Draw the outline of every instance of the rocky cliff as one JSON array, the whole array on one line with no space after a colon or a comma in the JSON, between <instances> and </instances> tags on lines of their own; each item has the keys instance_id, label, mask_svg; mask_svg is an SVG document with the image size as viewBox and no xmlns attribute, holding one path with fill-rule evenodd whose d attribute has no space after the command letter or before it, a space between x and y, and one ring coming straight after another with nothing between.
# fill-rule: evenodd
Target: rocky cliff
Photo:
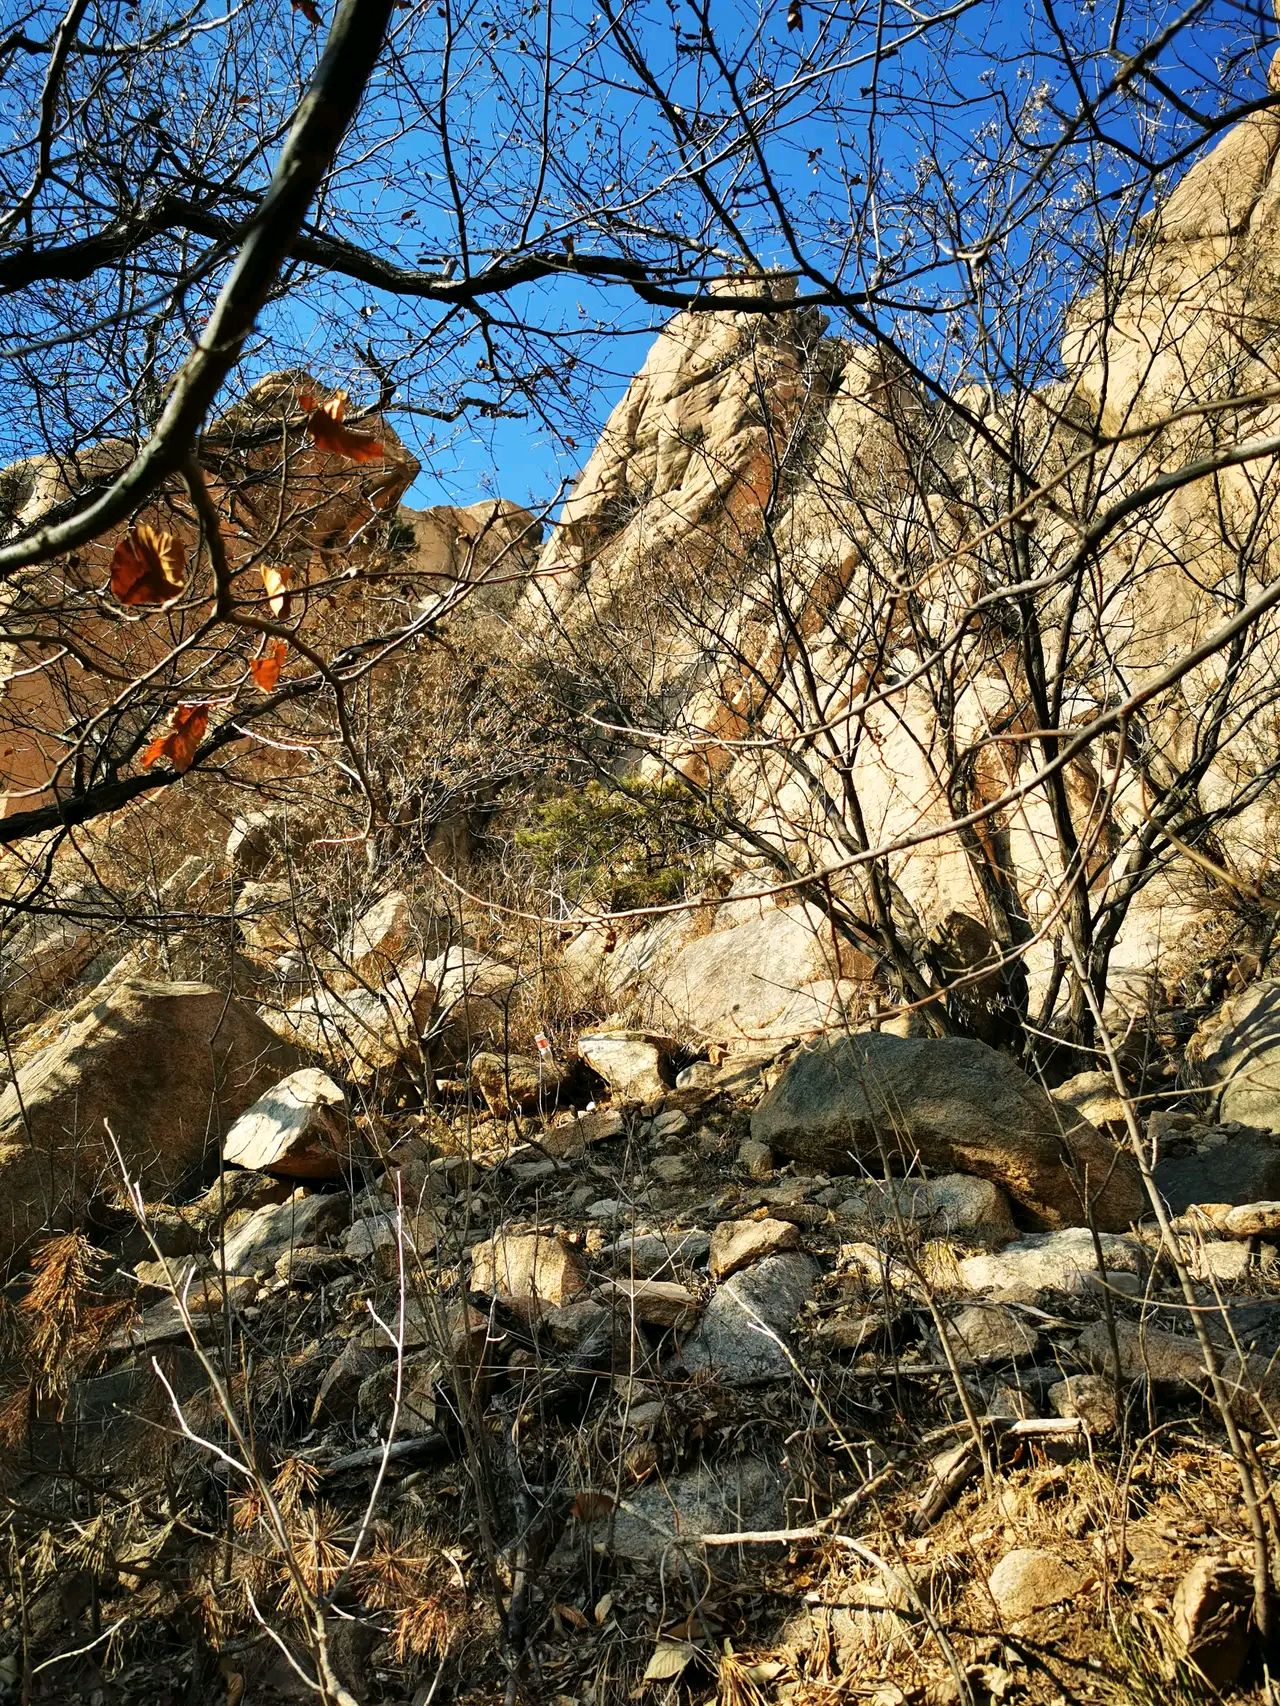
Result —
<instances>
[{"instance_id":1,"label":"rocky cliff","mask_svg":"<svg viewBox=\"0 0 1280 1706\"><path fill-rule=\"evenodd\" d=\"M5 941L0 1112L0 1440L13 1561L0 1570L0 1689L46 1699L302 1699L298 1668L325 1661L347 1699L610 1702L639 1695L792 1706L859 1693L884 1705L1267 1697L1270 1495L1280 1324L1280 991L1272 961L1277 679L1274 576L1271 173L1280 120L1267 112L1230 131L1146 222L1106 294L1074 305L1054 373L1036 386L941 385L902 352L848 341L762 280L759 312L678 317L660 333L547 536L514 504L393 511L414 470L385 427L387 465L352 471L287 438L297 375L266 386L223 428L234 574L258 568L265 514L231 492L271 493L270 551L291 563L306 628L331 654L444 598L455 615L427 644L392 654L340 740L268 725L306 764L193 774L87 839L40 842ZM201 643L194 598L155 630L101 613L107 544L19 589L7 692L13 791L46 788L61 736L158 645L175 668ZM10 474L13 503L46 504L65 474L29 465ZM92 684L24 668L62 645L93 660ZM153 513L196 545L179 490Z\"/></svg>"}]
</instances>

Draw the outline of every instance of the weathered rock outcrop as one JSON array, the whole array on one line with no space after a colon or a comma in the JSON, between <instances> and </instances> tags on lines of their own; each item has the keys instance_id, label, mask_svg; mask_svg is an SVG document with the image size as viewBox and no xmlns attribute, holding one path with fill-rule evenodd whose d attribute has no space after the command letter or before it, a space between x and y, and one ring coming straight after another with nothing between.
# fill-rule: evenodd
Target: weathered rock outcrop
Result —
<instances>
[{"instance_id":1,"label":"weathered rock outcrop","mask_svg":"<svg viewBox=\"0 0 1280 1706\"><path fill-rule=\"evenodd\" d=\"M1145 1196L1133 1161L1087 1121L1058 1105L1002 1054L977 1041L965 1039L904 1039L882 1033L827 1038L801 1051L752 1116L752 1135L776 1151L840 1172L872 1166L895 1172L922 1166L929 1172L973 1174L999 1184L1020 1208L1028 1224L1049 1229L1095 1222L1102 1230L1120 1230L1145 1213Z\"/></svg>"},{"instance_id":2,"label":"weathered rock outcrop","mask_svg":"<svg viewBox=\"0 0 1280 1706\"><path fill-rule=\"evenodd\" d=\"M1110 699L1143 689L1243 600L1276 581L1278 475L1268 456L1153 492L1099 547L1096 601L1051 584L1100 510L1240 439L1270 440L1280 426L1269 347L1280 300L1276 245L1280 116L1271 108L1231 128L1134 232L1105 289L1074 309L1063 344L1064 381L1010 400L972 389L950 401L928 398L881 353L822 338L806 317L684 317L667 326L613 416L540 560L550 578L529 589L536 643L594 630L604 671L623 653L638 724L661 729L647 762L655 776L669 763L731 796L737 813L801 870L848 862L853 847L882 846L896 920L920 941L955 914L990 929L992 952L1022 950L1035 998L1049 988L1072 838L1083 845L1095 912L1123 898L1129 914L1111 949L1115 1010L1123 1020L1146 1002L1153 975L1171 986L1213 900L1201 871L1185 859L1146 868L1132 897L1126 887L1150 803L1149 786L1197 766L1188 814L1213 820L1219 857L1250 876L1264 870L1280 835L1272 766L1279 621L1268 616L1236 662L1211 656L1144 705L1141 764L1121 745L1112 779L1101 746L1064 770L1071 835L1061 838L1033 744L1001 736L1027 722L1029 683L1001 616L974 608L1007 574L983 540L1003 537L1004 445L1054 496L1024 520L1044 587L1037 614L1047 632L1068 621L1060 717L1065 728L1088 721ZM649 964L654 1023L682 1023L683 990L709 1014L705 1034L801 1034L843 1021L852 994L834 969L801 1002L721 1001L700 979L733 986L729 943L689 951L678 969L671 940ZM949 829L955 816L1027 784L977 840ZM1151 433L1110 444L1106 436L1138 425ZM768 463L768 550L760 473ZM944 714L929 672L946 674ZM858 881L836 881L858 903Z\"/></svg>"}]
</instances>

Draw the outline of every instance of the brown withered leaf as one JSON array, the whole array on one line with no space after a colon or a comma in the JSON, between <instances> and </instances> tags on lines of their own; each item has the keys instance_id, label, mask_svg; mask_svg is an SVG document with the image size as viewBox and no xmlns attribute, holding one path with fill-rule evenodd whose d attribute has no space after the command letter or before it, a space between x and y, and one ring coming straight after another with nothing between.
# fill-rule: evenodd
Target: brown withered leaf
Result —
<instances>
[{"instance_id":1,"label":"brown withered leaf","mask_svg":"<svg viewBox=\"0 0 1280 1706\"><path fill-rule=\"evenodd\" d=\"M269 643L259 655L251 659L249 667L254 683L265 693L271 693L278 683L288 648L286 641L277 639Z\"/></svg>"},{"instance_id":2,"label":"brown withered leaf","mask_svg":"<svg viewBox=\"0 0 1280 1706\"><path fill-rule=\"evenodd\" d=\"M112 558L110 586L113 596L127 606L163 606L180 596L186 584L186 557L181 541L171 534L141 523L117 542Z\"/></svg>"},{"instance_id":3,"label":"brown withered leaf","mask_svg":"<svg viewBox=\"0 0 1280 1706\"><path fill-rule=\"evenodd\" d=\"M291 0L292 7L303 15L313 27L318 27L322 21L322 15L315 0Z\"/></svg>"},{"instance_id":4,"label":"brown withered leaf","mask_svg":"<svg viewBox=\"0 0 1280 1706\"><path fill-rule=\"evenodd\" d=\"M384 459L384 445L371 435L356 431L343 425L348 394L339 390L325 404L319 404L313 396L304 394L300 399L300 405L307 415L307 429L319 448L360 464L379 462Z\"/></svg>"},{"instance_id":5,"label":"brown withered leaf","mask_svg":"<svg viewBox=\"0 0 1280 1706\"><path fill-rule=\"evenodd\" d=\"M162 759L168 759L180 774L190 767L208 725L210 709L208 704L179 705L174 714L170 729L166 734L158 736L146 747L141 759L143 768L151 768Z\"/></svg>"}]
</instances>

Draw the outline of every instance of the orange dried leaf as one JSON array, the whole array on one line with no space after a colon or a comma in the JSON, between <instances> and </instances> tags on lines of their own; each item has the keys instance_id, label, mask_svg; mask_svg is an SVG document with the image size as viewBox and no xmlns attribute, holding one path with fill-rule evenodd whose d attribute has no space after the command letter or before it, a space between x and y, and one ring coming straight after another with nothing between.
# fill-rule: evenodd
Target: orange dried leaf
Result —
<instances>
[{"instance_id":1,"label":"orange dried leaf","mask_svg":"<svg viewBox=\"0 0 1280 1706\"><path fill-rule=\"evenodd\" d=\"M346 393L340 391L321 406L312 395L303 395L300 400L301 406L307 413L307 429L319 448L360 464L380 462L384 459L384 448L381 442L370 435L348 428L342 424L346 405Z\"/></svg>"},{"instance_id":2,"label":"orange dried leaf","mask_svg":"<svg viewBox=\"0 0 1280 1706\"><path fill-rule=\"evenodd\" d=\"M264 652L250 661L249 669L255 683L265 694L273 691L279 680L288 647L284 640L275 640Z\"/></svg>"},{"instance_id":3,"label":"orange dried leaf","mask_svg":"<svg viewBox=\"0 0 1280 1706\"><path fill-rule=\"evenodd\" d=\"M112 557L110 582L112 594L122 603L129 606L163 605L177 598L184 589L186 573L185 552L180 540L171 534L142 523L118 542Z\"/></svg>"},{"instance_id":4,"label":"orange dried leaf","mask_svg":"<svg viewBox=\"0 0 1280 1706\"><path fill-rule=\"evenodd\" d=\"M179 773L185 772L193 761L200 742L208 726L210 708L208 704L180 705L175 712L169 732L154 739L144 751L141 761L143 768L149 769L162 759L168 759Z\"/></svg>"},{"instance_id":5,"label":"orange dried leaf","mask_svg":"<svg viewBox=\"0 0 1280 1706\"><path fill-rule=\"evenodd\" d=\"M285 566L262 564L261 573L269 607L277 618L284 619L288 613L290 602L290 592L291 570Z\"/></svg>"},{"instance_id":6,"label":"orange dried leaf","mask_svg":"<svg viewBox=\"0 0 1280 1706\"><path fill-rule=\"evenodd\" d=\"M570 1514L576 1521L589 1522L611 1514L616 1507L616 1502L609 1494L595 1491L583 1491L576 1496L571 1505Z\"/></svg>"}]
</instances>

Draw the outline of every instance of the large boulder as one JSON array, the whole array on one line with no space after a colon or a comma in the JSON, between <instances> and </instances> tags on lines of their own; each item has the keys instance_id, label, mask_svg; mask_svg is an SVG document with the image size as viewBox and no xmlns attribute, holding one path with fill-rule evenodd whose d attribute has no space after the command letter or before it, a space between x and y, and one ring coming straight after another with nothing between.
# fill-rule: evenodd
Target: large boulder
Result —
<instances>
[{"instance_id":1,"label":"large boulder","mask_svg":"<svg viewBox=\"0 0 1280 1706\"><path fill-rule=\"evenodd\" d=\"M1146 1200L1134 1162L1088 1121L1056 1103L1005 1056L975 1039L911 1039L873 1033L827 1037L798 1053L752 1116L752 1135L778 1152L837 1173L876 1166L889 1173L923 1166L929 1172L970 1173L999 1184L1021 1210L1027 1225L1046 1229L1085 1224L1090 1214L1101 1230L1121 1230L1143 1214Z\"/></svg>"},{"instance_id":2,"label":"large boulder","mask_svg":"<svg viewBox=\"0 0 1280 1706\"><path fill-rule=\"evenodd\" d=\"M847 1013L865 1011L865 985L871 969L865 957L845 943L835 942L830 925L814 907L799 904L788 907L771 907L690 941L653 975L644 996L654 1021L714 1039L782 1039L815 1034L842 1022ZM760 904L738 902L725 910Z\"/></svg>"},{"instance_id":3,"label":"large boulder","mask_svg":"<svg viewBox=\"0 0 1280 1706\"><path fill-rule=\"evenodd\" d=\"M365 1082L381 1072L422 1073L424 1058L423 1038L436 1005L436 987L420 969L396 978L380 989L352 988L343 991L323 986L281 1011L263 1008L263 1016L281 1036L302 1048L336 1063L355 1082Z\"/></svg>"},{"instance_id":4,"label":"large boulder","mask_svg":"<svg viewBox=\"0 0 1280 1706\"><path fill-rule=\"evenodd\" d=\"M1189 1052L1189 1063L1210 1102L1213 1116L1221 1122L1233 1121L1258 1128L1280 1132L1280 981L1263 979L1223 1005L1201 1028Z\"/></svg>"},{"instance_id":5,"label":"large boulder","mask_svg":"<svg viewBox=\"0 0 1280 1706\"><path fill-rule=\"evenodd\" d=\"M74 1009L59 1037L31 1059L0 1097L0 1272L41 1228L64 1226L76 1218L99 1190L119 1180L118 1146L125 1172L147 1198L160 1196L198 1175L235 1119L270 1087L300 1064L299 1056L248 1009L209 986L130 979Z\"/></svg>"}]
</instances>

